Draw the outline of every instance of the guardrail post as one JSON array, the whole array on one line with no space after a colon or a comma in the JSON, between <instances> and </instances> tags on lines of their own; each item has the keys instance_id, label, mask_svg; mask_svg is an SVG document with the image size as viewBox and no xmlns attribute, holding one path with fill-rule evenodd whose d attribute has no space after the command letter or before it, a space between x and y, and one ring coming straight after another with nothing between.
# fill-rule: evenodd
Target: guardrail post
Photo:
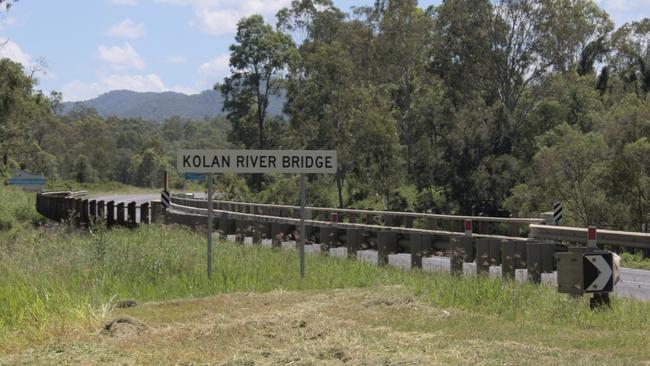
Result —
<instances>
[{"instance_id":1,"label":"guardrail post","mask_svg":"<svg viewBox=\"0 0 650 366\"><path fill-rule=\"evenodd\" d=\"M367 213L365 217L365 223L368 225L374 225L374 215L370 213Z\"/></svg>"},{"instance_id":2,"label":"guardrail post","mask_svg":"<svg viewBox=\"0 0 650 366\"><path fill-rule=\"evenodd\" d=\"M137 225L136 202L129 202L127 206L127 226L133 228L137 226Z\"/></svg>"},{"instance_id":3,"label":"guardrail post","mask_svg":"<svg viewBox=\"0 0 650 366\"><path fill-rule=\"evenodd\" d=\"M151 221L149 222L154 223L161 222L162 216L162 206L161 202L158 202L155 201L151 202L151 214L150 212Z\"/></svg>"},{"instance_id":4,"label":"guardrail post","mask_svg":"<svg viewBox=\"0 0 650 366\"><path fill-rule=\"evenodd\" d=\"M463 265L465 254L465 249L463 245L463 241L459 238L455 237L450 237L450 253L451 257L450 264L450 270L451 274L458 275L463 275Z\"/></svg>"},{"instance_id":5,"label":"guardrail post","mask_svg":"<svg viewBox=\"0 0 650 366\"><path fill-rule=\"evenodd\" d=\"M140 222L145 224L149 224L151 223L150 212L150 204L149 202L145 202L140 205Z\"/></svg>"},{"instance_id":6,"label":"guardrail post","mask_svg":"<svg viewBox=\"0 0 650 366\"><path fill-rule=\"evenodd\" d=\"M411 246L411 263L412 267L416 267L421 268L422 264L422 258L430 254L432 249L433 237L427 234L410 234Z\"/></svg>"},{"instance_id":7,"label":"guardrail post","mask_svg":"<svg viewBox=\"0 0 650 366\"><path fill-rule=\"evenodd\" d=\"M272 223L271 226L271 237L273 244L274 247L279 246L281 246L281 242L284 241L284 237L288 234L287 226L283 224L276 223Z\"/></svg>"},{"instance_id":8,"label":"guardrail post","mask_svg":"<svg viewBox=\"0 0 650 366\"><path fill-rule=\"evenodd\" d=\"M125 214L125 204L124 202L120 202L115 206L116 208L116 218L117 216L116 223L118 225L126 225Z\"/></svg>"},{"instance_id":9,"label":"guardrail post","mask_svg":"<svg viewBox=\"0 0 650 366\"><path fill-rule=\"evenodd\" d=\"M386 226L394 226L394 217L386 214L384 214L383 217L383 225Z\"/></svg>"},{"instance_id":10,"label":"guardrail post","mask_svg":"<svg viewBox=\"0 0 650 366\"><path fill-rule=\"evenodd\" d=\"M486 238L477 238L476 241L476 258L477 274L482 275L489 275L490 259L490 239Z\"/></svg>"},{"instance_id":11,"label":"guardrail post","mask_svg":"<svg viewBox=\"0 0 650 366\"><path fill-rule=\"evenodd\" d=\"M113 200L106 202L106 214L107 226L110 227L114 226L116 224L115 215L115 202Z\"/></svg>"},{"instance_id":12,"label":"guardrail post","mask_svg":"<svg viewBox=\"0 0 650 366\"><path fill-rule=\"evenodd\" d=\"M496 266L501 265L501 257L502 259L501 250L501 241L496 239L490 239L489 244L489 258L490 266Z\"/></svg>"},{"instance_id":13,"label":"guardrail post","mask_svg":"<svg viewBox=\"0 0 650 366\"><path fill-rule=\"evenodd\" d=\"M408 228L412 228L413 227L414 217L412 216L405 216L404 219L404 227ZM409 211L407 212L411 212L413 211Z\"/></svg>"},{"instance_id":14,"label":"guardrail post","mask_svg":"<svg viewBox=\"0 0 650 366\"><path fill-rule=\"evenodd\" d=\"M345 234L346 238L346 246L349 257L356 257L356 252L360 249L363 242L363 234L362 230L356 229L347 229Z\"/></svg>"},{"instance_id":15,"label":"guardrail post","mask_svg":"<svg viewBox=\"0 0 650 366\"><path fill-rule=\"evenodd\" d=\"M335 247L338 243L338 229L334 227L329 227L321 226L319 232L319 239L320 243L325 245L329 248L330 247Z\"/></svg>"},{"instance_id":16,"label":"guardrail post","mask_svg":"<svg viewBox=\"0 0 650 366\"><path fill-rule=\"evenodd\" d=\"M105 212L105 202L104 200L100 200L98 201L97 202L97 215L100 220L105 220L106 215Z\"/></svg>"},{"instance_id":17,"label":"guardrail post","mask_svg":"<svg viewBox=\"0 0 650 366\"><path fill-rule=\"evenodd\" d=\"M554 262L554 249L555 245L551 243L532 242L527 244L527 261L528 279L533 282L537 283L541 282L541 273L548 273L553 272Z\"/></svg>"},{"instance_id":18,"label":"guardrail post","mask_svg":"<svg viewBox=\"0 0 650 366\"><path fill-rule=\"evenodd\" d=\"M89 222L89 203L88 199L83 199L82 202L81 213L80 222L86 224L90 223Z\"/></svg>"},{"instance_id":19,"label":"guardrail post","mask_svg":"<svg viewBox=\"0 0 650 366\"><path fill-rule=\"evenodd\" d=\"M96 219L97 215L97 204L96 200L90 200L89 203L89 219L90 221L94 221Z\"/></svg>"},{"instance_id":20,"label":"guardrail post","mask_svg":"<svg viewBox=\"0 0 650 366\"><path fill-rule=\"evenodd\" d=\"M515 243L511 241L507 240L503 240L501 244L502 266L502 278L513 279L515 278L515 262L514 258L515 252Z\"/></svg>"},{"instance_id":21,"label":"guardrail post","mask_svg":"<svg viewBox=\"0 0 650 366\"><path fill-rule=\"evenodd\" d=\"M382 266L388 264L388 255L396 252L397 246L397 237L396 233L391 232L380 231L378 234L377 244L378 248L378 265Z\"/></svg>"}]
</instances>

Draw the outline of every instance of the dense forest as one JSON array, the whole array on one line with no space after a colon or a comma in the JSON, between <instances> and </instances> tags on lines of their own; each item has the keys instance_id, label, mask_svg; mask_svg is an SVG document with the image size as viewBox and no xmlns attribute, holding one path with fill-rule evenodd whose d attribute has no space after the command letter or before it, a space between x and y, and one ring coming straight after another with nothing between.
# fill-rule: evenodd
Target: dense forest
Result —
<instances>
[{"instance_id":1,"label":"dense forest","mask_svg":"<svg viewBox=\"0 0 650 366\"><path fill-rule=\"evenodd\" d=\"M216 80L215 89L223 93L226 118L198 121L174 119L153 123L135 119L101 118L91 109L77 109L62 117L56 113L61 104L59 94L44 95L36 89L36 82L21 66L7 59L0 61L0 168L5 175L20 165L51 178L84 181L117 181L142 186L159 186L161 171L174 168L177 148L337 149L340 165L336 176L310 176L308 199L313 204L501 216L529 216L550 210L554 201L564 202L566 223L635 230L650 221L650 46L650 18L616 27L607 13L590 0L444 0L440 6L421 9L415 0L378 0L372 7L357 7L347 15L328 0L294 0L291 6L278 12L275 25L256 15L241 19L230 52L231 75L222 81ZM297 201L296 176L227 176L218 178L220 188L236 198L290 203ZM267 111L270 96L286 93L284 116L272 118ZM181 188L184 182L175 174L172 184Z\"/></svg>"}]
</instances>

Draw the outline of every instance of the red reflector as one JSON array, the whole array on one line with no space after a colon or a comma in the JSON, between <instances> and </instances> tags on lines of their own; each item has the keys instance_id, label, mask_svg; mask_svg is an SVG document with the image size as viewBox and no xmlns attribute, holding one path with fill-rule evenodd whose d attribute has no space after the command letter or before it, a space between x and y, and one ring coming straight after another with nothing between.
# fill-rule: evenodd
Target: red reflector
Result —
<instances>
[{"instance_id":1,"label":"red reflector","mask_svg":"<svg viewBox=\"0 0 650 366\"><path fill-rule=\"evenodd\" d=\"M470 220L465 220L465 231L472 231L472 221Z\"/></svg>"},{"instance_id":2,"label":"red reflector","mask_svg":"<svg viewBox=\"0 0 650 366\"><path fill-rule=\"evenodd\" d=\"M336 213L332 213L331 216L331 222L338 222L338 214Z\"/></svg>"},{"instance_id":3,"label":"red reflector","mask_svg":"<svg viewBox=\"0 0 650 366\"><path fill-rule=\"evenodd\" d=\"M597 227L592 226L588 227L588 240L596 240L596 228Z\"/></svg>"}]
</instances>

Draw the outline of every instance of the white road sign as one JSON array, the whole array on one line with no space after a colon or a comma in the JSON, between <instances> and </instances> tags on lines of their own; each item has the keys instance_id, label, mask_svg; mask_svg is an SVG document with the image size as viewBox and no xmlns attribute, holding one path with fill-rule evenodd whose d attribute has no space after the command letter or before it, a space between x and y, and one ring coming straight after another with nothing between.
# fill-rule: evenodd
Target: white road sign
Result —
<instances>
[{"instance_id":1,"label":"white road sign","mask_svg":"<svg viewBox=\"0 0 650 366\"><path fill-rule=\"evenodd\" d=\"M337 169L337 153L333 150L179 150L177 164L179 173L224 173L228 172L239 173L335 173Z\"/></svg>"},{"instance_id":2,"label":"white road sign","mask_svg":"<svg viewBox=\"0 0 650 366\"><path fill-rule=\"evenodd\" d=\"M606 254L584 255L584 278L585 292L598 292L603 291L608 292L613 290L613 271L612 254Z\"/></svg>"}]
</instances>

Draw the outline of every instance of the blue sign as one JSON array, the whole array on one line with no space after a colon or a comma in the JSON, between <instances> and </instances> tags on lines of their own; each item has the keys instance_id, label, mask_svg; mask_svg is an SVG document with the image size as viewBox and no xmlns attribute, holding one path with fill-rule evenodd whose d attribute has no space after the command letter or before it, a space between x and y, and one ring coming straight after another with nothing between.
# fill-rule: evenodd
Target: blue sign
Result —
<instances>
[{"instance_id":1,"label":"blue sign","mask_svg":"<svg viewBox=\"0 0 650 366\"><path fill-rule=\"evenodd\" d=\"M196 173L185 173L185 174L184 178L187 180L192 180L196 181L203 180L204 178L204 174Z\"/></svg>"},{"instance_id":2,"label":"blue sign","mask_svg":"<svg viewBox=\"0 0 650 366\"><path fill-rule=\"evenodd\" d=\"M42 174L33 174L22 170L18 170L14 172L12 177L8 180L8 184L18 186L25 190L38 191L42 190L45 184L45 180Z\"/></svg>"},{"instance_id":3,"label":"blue sign","mask_svg":"<svg viewBox=\"0 0 650 366\"><path fill-rule=\"evenodd\" d=\"M8 181L9 186L10 185L44 185L46 180L42 179L27 179L13 178Z\"/></svg>"}]
</instances>

